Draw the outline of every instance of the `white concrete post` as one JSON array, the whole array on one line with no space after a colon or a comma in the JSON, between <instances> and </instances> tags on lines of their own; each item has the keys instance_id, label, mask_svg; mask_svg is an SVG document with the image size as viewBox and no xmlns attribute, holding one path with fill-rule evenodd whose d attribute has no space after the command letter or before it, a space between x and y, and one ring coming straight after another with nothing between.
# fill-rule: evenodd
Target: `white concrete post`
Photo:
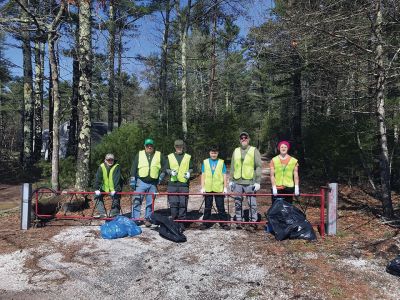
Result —
<instances>
[{"instance_id":1,"label":"white concrete post","mask_svg":"<svg viewBox=\"0 0 400 300\"><path fill-rule=\"evenodd\" d=\"M31 200L32 188L32 184L28 183L24 183L22 186L22 190L21 209L21 228L22 230L26 230L30 228L31 222Z\"/></svg>"},{"instance_id":2,"label":"white concrete post","mask_svg":"<svg viewBox=\"0 0 400 300\"><path fill-rule=\"evenodd\" d=\"M327 228L326 233L329 235L336 235L337 229L337 212L338 190L338 184L336 183L330 183L329 186L327 212Z\"/></svg>"}]
</instances>

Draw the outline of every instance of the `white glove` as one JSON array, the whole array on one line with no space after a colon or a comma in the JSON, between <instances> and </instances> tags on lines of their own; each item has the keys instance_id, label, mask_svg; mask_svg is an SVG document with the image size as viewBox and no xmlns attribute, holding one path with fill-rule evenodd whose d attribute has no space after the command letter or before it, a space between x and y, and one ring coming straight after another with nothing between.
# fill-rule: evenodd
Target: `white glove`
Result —
<instances>
[{"instance_id":1,"label":"white glove","mask_svg":"<svg viewBox=\"0 0 400 300\"><path fill-rule=\"evenodd\" d=\"M110 194L112 197L114 196L116 192L115 191L111 191Z\"/></svg>"},{"instance_id":2,"label":"white glove","mask_svg":"<svg viewBox=\"0 0 400 300\"><path fill-rule=\"evenodd\" d=\"M228 188L224 187L223 192L225 195L227 193L227 189Z\"/></svg>"},{"instance_id":3,"label":"white glove","mask_svg":"<svg viewBox=\"0 0 400 300\"><path fill-rule=\"evenodd\" d=\"M299 196L300 194L299 187L300 186L296 185L295 186L294 192L295 196Z\"/></svg>"},{"instance_id":4,"label":"white glove","mask_svg":"<svg viewBox=\"0 0 400 300\"><path fill-rule=\"evenodd\" d=\"M236 184L234 183L236 182L230 181L229 183L229 187L232 192L233 192L234 189Z\"/></svg>"},{"instance_id":5,"label":"white glove","mask_svg":"<svg viewBox=\"0 0 400 300\"><path fill-rule=\"evenodd\" d=\"M205 189L203 188L201 188L200 193L204 193L205 191Z\"/></svg>"},{"instance_id":6,"label":"white glove","mask_svg":"<svg viewBox=\"0 0 400 300\"><path fill-rule=\"evenodd\" d=\"M95 190L95 194L96 196L100 196L101 192L99 190Z\"/></svg>"},{"instance_id":7,"label":"white glove","mask_svg":"<svg viewBox=\"0 0 400 300\"><path fill-rule=\"evenodd\" d=\"M177 171L175 170L171 170L171 176L173 176L173 177L177 175Z\"/></svg>"},{"instance_id":8,"label":"white glove","mask_svg":"<svg viewBox=\"0 0 400 300\"><path fill-rule=\"evenodd\" d=\"M184 177L185 179L189 179L190 177L190 172L185 172Z\"/></svg>"},{"instance_id":9,"label":"white glove","mask_svg":"<svg viewBox=\"0 0 400 300\"><path fill-rule=\"evenodd\" d=\"M274 196L276 196L278 194L277 189L277 187L276 186L272 186L272 191Z\"/></svg>"},{"instance_id":10,"label":"white glove","mask_svg":"<svg viewBox=\"0 0 400 300\"><path fill-rule=\"evenodd\" d=\"M259 183L255 183L254 186L253 190L256 192L256 191L260 190L260 184Z\"/></svg>"}]
</instances>

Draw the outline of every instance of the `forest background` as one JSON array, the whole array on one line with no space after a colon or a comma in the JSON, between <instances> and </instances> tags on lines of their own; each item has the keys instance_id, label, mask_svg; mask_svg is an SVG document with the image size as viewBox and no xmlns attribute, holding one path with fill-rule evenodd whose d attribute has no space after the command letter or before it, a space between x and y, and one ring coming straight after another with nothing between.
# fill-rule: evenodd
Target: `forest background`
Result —
<instances>
[{"instance_id":1,"label":"forest background","mask_svg":"<svg viewBox=\"0 0 400 300\"><path fill-rule=\"evenodd\" d=\"M134 154L143 147L144 137L152 137L156 142L156 147L166 154L172 151L173 139L182 138L198 164L207 156L207 148L212 144L220 145L222 157L228 159L238 143L238 134L243 130L249 131L254 146L269 158L274 155L277 142L284 138L292 143L291 153L300 160L302 181L337 182L360 186L382 201L382 214L387 218L393 218L392 193L400 190L399 124L400 92L399 80L400 24L400 3L395 0L344 1L310 0L306 1L186 0L150 0L146 1L122 0L97 1L83 0L0 0L0 138L1 182L35 181L45 178L53 189L73 188L79 190L89 190L94 172L106 153L112 152L117 156L127 179ZM160 39L157 49L148 54L131 56L134 39L147 30L145 19L153 16L158 25ZM56 129L66 122L68 126L67 158L60 158L60 131ZM96 122L106 122L108 134L94 144L92 125ZM240 35L244 17L251 24L255 6L264 18L250 28L245 36ZM49 128L49 159L42 158L43 130ZM14 47L21 48L21 72L14 72L17 67L15 54L10 55ZM70 76L66 76L61 62L70 59ZM142 65L139 71L126 66L133 61Z\"/></svg>"}]
</instances>

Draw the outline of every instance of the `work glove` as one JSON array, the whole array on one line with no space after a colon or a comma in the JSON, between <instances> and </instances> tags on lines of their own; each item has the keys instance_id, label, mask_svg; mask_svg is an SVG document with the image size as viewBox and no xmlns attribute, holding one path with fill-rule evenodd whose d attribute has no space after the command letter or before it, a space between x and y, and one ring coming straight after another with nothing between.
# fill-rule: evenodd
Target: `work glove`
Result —
<instances>
[{"instance_id":1,"label":"work glove","mask_svg":"<svg viewBox=\"0 0 400 300\"><path fill-rule=\"evenodd\" d=\"M136 186L136 181L135 177L131 177L130 180L130 185L131 189L135 190Z\"/></svg>"},{"instance_id":2,"label":"work glove","mask_svg":"<svg viewBox=\"0 0 400 300\"><path fill-rule=\"evenodd\" d=\"M277 191L277 187L276 186L272 186L272 192L274 196L277 196L278 192Z\"/></svg>"},{"instance_id":3,"label":"work glove","mask_svg":"<svg viewBox=\"0 0 400 300\"><path fill-rule=\"evenodd\" d=\"M227 193L227 189L228 188L224 187L223 192L225 195Z\"/></svg>"},{"instance_id":4,"label":"work glove","mask_svg":"<svg viewBox=\"0 0 400 300\"><path fill-rule=\"evenodd\" d=\"M95 190L95 194L96 196L100 196L101 193L100 190Z\"/></svg>"},{"instance_id":5,"label":"work glove","mask_svg":"<svg viewBox=\"0 0 400 300\"><path fill-rule=\"evenodd\" d=\"M300 194L299 187L300 186L296 185L295 186L294 192L295 196L299 196Z\"/></svg>"},{"instance_id":6,"label":"work glove","mask_svg":"<svg viewBox=\"0 0 400 300\"><path fill-rule=\"evenodd\" d=\"M185 172L184 177L186 179L190 179L190 172Z\"/></svg>"},{"instance_id":7,"label":"work glove","mask_svg":"<svg viewBox=\"0 0 400 300\"><path fill-rule=\"evenodd\" d=\"M172 169L170 173L172 177L177 176L177 171Z\"/></svg>"},{"instance_id":8,"label":"work glove","mask_svg":"<svg viewBox=\"0 0 400 300\"><path fill-rule=\"evenodd\" d=\"M161 173L159 177L158 184L161 184L165 176L165 175L164 171L163 173Z\"/></svg>"},{"instance_id":9,"label":"work glove","mask_svg":"<svg viewBox=\"0 0 400 300\"><path fill-rule=\"evenodd\" d=\"M116 194L116 191L111 191L110 194L111 198L112 197Z\"/></svg>"},{"instance_id":10,"label":"work glove","mask_svg":"<svg viewBox=\"0 0 400 300\"><path fill-rule=\"evenodd\" d=\"M229 183L229 187L232 193L234 191L236 183L235 185L235 182L231 181Z\"/></svg>"},{"instance_id":11,"label":"work glove","mask_svg":"<svg viewBox=\"0 0 400 300\"><path fill-rule=\"evenodd\" d=\"M260 184L259 183L255 183L253 186L253 191L256 192L259 190L260 190Z\"/></svg>"},{"instance_id":12,"label":"work glove","mask_svg":"<svg viewBox=\"0 0 400 300\"><path fill-rule=\"evenodd\" d=\"M202 187L200 190L200 193L204 193L205 191L204 187L203 189Z\"/></svg>"}]
</instances>

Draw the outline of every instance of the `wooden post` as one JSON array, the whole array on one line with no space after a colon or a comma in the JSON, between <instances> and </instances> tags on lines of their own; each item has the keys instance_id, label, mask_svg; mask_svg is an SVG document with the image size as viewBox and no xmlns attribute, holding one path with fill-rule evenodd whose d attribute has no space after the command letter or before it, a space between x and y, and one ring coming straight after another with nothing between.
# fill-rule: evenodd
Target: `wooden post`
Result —
<instances>
[{"instance_id":1,"label":"wooden post","mask_svg":"<svg viewBox=\"0 0 400 300\"><path fill-rule=\"evenodd\" d=\"M328 203L327 208L328 206L327 219L327 234L330 235L336 235L337 229L337 212L338 190L338 184L336 183L330 183L329 186L328 199Z\"/></svg>"},{"instance_id":2,"label":"wooden post","mask_svg":"<svg viewBox=\"0 0 400 300\"><path fill-rule=\"evenodd\" d=\"M21 210L21 230L28 230L31 224L31 200L32 188L32 184L28 183L24 183L22 186Z\"/></svg>"}]
</instances>

